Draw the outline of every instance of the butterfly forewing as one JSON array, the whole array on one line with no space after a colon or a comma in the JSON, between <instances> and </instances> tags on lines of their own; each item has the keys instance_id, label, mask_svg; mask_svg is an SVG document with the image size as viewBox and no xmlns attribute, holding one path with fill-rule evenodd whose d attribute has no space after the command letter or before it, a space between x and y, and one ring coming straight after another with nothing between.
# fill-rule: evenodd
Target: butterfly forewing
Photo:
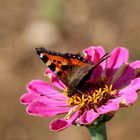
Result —
<instances>
[{"instance_id":1,"label":"butterfly forewing","mask_svg":"<svg viewBox=\"0 0 140 140\"><path fill-rule=\"evenodd\" d=\"M36 48L36 50L38 54L45 64L59 77L62 82L69 86L70 80L71 75L76 71L82 66L86 64L89 65L91 64L91 62L85 59L79 54L71 54L67 53L63 54L61 53L48 50L47 50L44 48Z\"/></svg>"}]
</instances>

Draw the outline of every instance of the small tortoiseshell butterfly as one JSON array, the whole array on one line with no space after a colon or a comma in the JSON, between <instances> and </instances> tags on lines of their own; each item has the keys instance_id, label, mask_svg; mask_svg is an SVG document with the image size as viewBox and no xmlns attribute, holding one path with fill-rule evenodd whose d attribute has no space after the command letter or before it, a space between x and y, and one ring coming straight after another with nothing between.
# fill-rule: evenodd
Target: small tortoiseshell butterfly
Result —
<instances>
[{"instance_id":1,"label":"small tortoiseshell butterfly","mask_svg":"<svg viewBox=\"0 0 140 140\"><path fill-rule=\"evenodd\" d=\"M80 92L80 87L82 87L85 81L87 81L90 77L93 70L101 63L109 57L108 54L105 54L100 60L97 64L93 64L91 61L87 60L78 53L79 54L73 54L67 53L63 54L58 52L51 51L44 48L36 48L37 53L43 61L58 77L68 88L68 96L71 97L76 91Z\"/></svg>"}]
</instances>

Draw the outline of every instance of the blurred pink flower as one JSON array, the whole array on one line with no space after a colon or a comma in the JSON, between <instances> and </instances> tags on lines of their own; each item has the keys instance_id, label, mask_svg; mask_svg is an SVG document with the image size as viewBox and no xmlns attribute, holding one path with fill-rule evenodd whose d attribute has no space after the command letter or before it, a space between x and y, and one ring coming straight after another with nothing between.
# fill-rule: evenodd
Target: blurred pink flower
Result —
<instances>
[{"instance_id":1,"label":"blurred pink flower","mask_svg":"<svg viewBox=\"0 0 140 140\"><path fill-rule=\"evenodd\" d=\"M95 122L100 116L105 115L112 115L121 107L125 107L133 104L137 98L137 92L140 88L140 78L137 76L140 74L138 70L140 69L140 61L135 61L131 63L127 63L129 54L127 49L122 47L117 47L110 53L110 57L105 61L100 64L93 72L89 82L92 83L92 88L87 88L87 92L80 96L76 94L71 97L66 96L67 88L57 77L49 68L45 72L46 75L50 77L51 81L50 83L44 82L40 80L34 80L30 82L27 86L27 93L21 96L21 103L27 105L26 110L28 114L37 116L46 117L51 117L56 115L65 114L65 116L59 119L57 118L50 123L50 129L54 131L59 131L65 129L73 124L78 125L89 125ZM91 47L84 50L85 58L89 60L94 63L97 63L101 57L105 55L104 49L100 46L96 47Z\"/></svg>"}]
</instances>

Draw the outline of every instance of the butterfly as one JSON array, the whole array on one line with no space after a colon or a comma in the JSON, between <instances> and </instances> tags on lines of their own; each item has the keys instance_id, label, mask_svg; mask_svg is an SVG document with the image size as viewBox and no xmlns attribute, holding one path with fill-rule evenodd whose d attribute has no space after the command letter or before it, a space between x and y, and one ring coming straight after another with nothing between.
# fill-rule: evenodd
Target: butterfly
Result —
<instances>
[{"instance_id":1,"label":"butterfly","mask_svg":"<svg viewBox=\"0 0 140 140\"><path fill-rule=\"evenodd\" d=\"M81 56L79 52L78 54L64 53L64 54L59 52L51 51L44 48L36 48L36 51L39 56L42 60L57 76L68 88L68 95L66 96L70 97L72 96L77 92L78 92L82 94L81 89L84 85L84 84L90 77L94 69L101 63L109 57L107 52L96 64L94 64L90 61Z\"/></svg>"}]
</instances>

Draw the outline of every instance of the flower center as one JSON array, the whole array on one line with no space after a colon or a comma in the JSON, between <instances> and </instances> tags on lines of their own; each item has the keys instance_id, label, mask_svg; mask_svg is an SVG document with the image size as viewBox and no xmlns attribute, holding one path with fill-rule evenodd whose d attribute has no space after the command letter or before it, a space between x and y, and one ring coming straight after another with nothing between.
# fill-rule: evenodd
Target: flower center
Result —
<instances>
[{"instance_id":1,"label":"flower center","mask_svg":"<svg viewBox=\"0 0 140 140\"><path fill-rule=\"evenodd\" d=\"M115 93L116 95L116 90L113 90L113 89L112 85L108 86L106 85L102 88L100 88L96 90L93 90L89 91L86 93L81 94L81 92L79 95L79 92L76 92L73 96L69 97L68 104L69 106L74 107L72 106L76 106L78 105L80 110L93 109L96 111L96 108L106 103L109 99L114 98ZM67 90L63 93L67 94Z\"/></svg>"}]
</instances>

